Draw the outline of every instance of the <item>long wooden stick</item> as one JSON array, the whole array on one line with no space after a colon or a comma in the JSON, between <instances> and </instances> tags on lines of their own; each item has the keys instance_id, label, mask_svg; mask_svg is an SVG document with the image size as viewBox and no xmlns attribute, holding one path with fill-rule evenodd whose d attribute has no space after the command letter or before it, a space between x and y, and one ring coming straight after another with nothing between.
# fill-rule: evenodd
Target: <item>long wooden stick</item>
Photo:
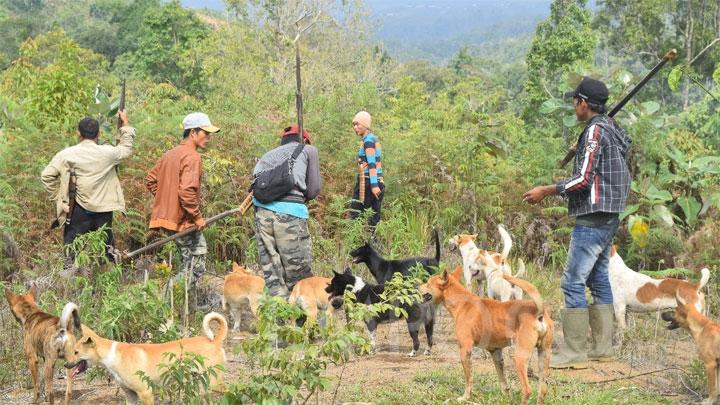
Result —
<instances>
[{"instance_id":1,"label":"long wooden stick","mask_svg":"<svg viewBox=\"0 0 720 405\"><path fill-rule=\"evenodd\" d=\"M174 234L131 252L124 253L123 258L130 259L144 252L154 249L183 236L190 234L196 231L197 227L194 225L180 232ZM206 225L209 225L231 215L238 213L243 214L252 206L252 193L250 193L241 204L240 206L227 211L223 212L211 217L206 220Z\"/></svg>"}]
</instances>

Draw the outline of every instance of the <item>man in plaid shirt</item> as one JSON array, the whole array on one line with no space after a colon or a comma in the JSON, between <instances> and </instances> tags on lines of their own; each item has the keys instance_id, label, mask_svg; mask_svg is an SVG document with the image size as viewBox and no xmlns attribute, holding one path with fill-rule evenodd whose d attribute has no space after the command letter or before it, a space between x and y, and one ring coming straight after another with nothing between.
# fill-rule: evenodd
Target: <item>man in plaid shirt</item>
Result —
<instances>
[{"instance_id":1,"label":"man in plaid shirt","mask_svg":"<svg viewBox=\"0 0 720 405\"><path fill-rule=\"evenodd\" d=\"M574 91L566 95L572 96L577 120L588 123L576 143L576 157L572 176L553 185L535 187L524 195L524 200L534 205L549 195L560 195L568 199L569 215L576 217L565 269L561 281L561 288L564 294L565 306L562 316L562 322L565 345L551 360L551 368L588 368L587 361L613 361L612 337L613 333L613 297L608 275L608 267L612 241L619 225L619 213L625 209L631 181L626 159L631 141L624 131L606 114L605 103L609 97L607 87L600 81L585 77ZM590 288L594 303L588 306L585 296L585 286ZM593 348L588 352L587 331L589 326L592 331Z\"/></svg>"}]
</instances>

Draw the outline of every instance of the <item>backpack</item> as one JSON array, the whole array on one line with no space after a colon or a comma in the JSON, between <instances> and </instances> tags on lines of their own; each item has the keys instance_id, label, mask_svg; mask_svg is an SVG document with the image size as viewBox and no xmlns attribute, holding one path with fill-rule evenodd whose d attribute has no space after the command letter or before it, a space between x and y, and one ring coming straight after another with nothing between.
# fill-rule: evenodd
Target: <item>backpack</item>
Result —
<instances>
[{"instance_id":1,"label":"backpack","mask_svg":"<svg viewBox=\"0 0 720 405\"><path fill-rule=\"evenodd\" d=\"M261 203L267 204L277 200L291 192L295 186L294 177L292 173L295 161L304 148L304 144L300 143L293 152L290 158L285 161L281 164L269 170L264 171L256 175L251 186L251 190L253 193L253 197Z\"/></svg>"}]
</instances>

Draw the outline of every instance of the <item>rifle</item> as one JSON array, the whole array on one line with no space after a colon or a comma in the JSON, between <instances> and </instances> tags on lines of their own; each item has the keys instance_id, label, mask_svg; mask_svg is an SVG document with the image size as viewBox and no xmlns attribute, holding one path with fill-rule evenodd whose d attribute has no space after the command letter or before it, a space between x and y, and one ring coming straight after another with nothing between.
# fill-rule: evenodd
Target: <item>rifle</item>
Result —
<instances>
[{"instance_id":1,"label":"rifle","mask_svg":"<svg viewBox=\"0 0 720 405\"><path fill-rule=\"evenodd\" d=\"M301 144L305 142L303 134L304 123L303 122L303 100L301 86L302 86L301 75L301 63L299 45L300 34L305 30L300 30L299 26L300 22L308 15L306 13L296 21L296 27L298 32L294 40L295 48L295 57L296 79L296 106L299 137Z\"/></svg>"},{"instance_id":2,"label":"rifle","mask_svg":"<svg viewBox=\"0 0 720 405\"><path fill-rule=\"evenodd\" d=\"M183 236L188 235L198 230L197 227L194 225L182 231L156 241L139 249L129 252L123 252L123 258L130 259L144 252L154 249ZM240 213L242 215L247 211L252 204L252 193L250 193L243 201L240 206L224 212L214 215L206 220L206 226L211 224L236 213Z\"/></svg>"},{"instance_id":3,"label":"rifle","mask_svg":"<svg viewBox=\"0 0 720 405\"><path fill-rule=\"evenodd\" d=\"M123 110L125 109L126 93L126 79L123 78L121 90L120 100L118 108L118 112ZM117 128L120 129L122 126L122 121L118 116Z\"/></svg>"},{"instance_id":4,"label":"rifle","mask_svg":"<svg viewBox=\"0 0 720 405\"><path fill-rule=\"evenodd\" d=\"M66 216L66 220L63 226L67 226L71 223L71 219L76 205L77 183L77 178L76 173L73 167L70 171L68 186L68 204L69 208ZM57 217L52 223L50 229L55 229L61 225Z\"/></svg>"},{"instance_id":5,"label":"rifle","mask_svg":"<svg viewBox=\"0 0 720 405\"><path fill-rule=\"evenodd\" d=\"M637 85L633 87L629 93L617 104L612 109L608 114L609 117L614 117L627 103L669 60L673 60L677 55L676 49L670 49L662 58L643 78ZM558 167L563 168L576 154L574 147L571 147L563 159L559 162Z\"/></svg>"}]
</instances>

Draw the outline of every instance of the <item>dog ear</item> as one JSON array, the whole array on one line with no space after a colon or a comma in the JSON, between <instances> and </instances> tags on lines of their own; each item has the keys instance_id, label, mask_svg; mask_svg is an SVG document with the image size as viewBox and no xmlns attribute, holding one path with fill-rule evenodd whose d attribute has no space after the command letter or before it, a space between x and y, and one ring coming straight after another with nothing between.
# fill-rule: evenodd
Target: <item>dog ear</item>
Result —
<instances>
[{"instance_id":1,"label":"dog ear","mask_svg":"<svg viewBox=\"0 0 720 405\"><path fill-rule=\"evenodd\" d=\"M447 271L448 270L443 270L442 276L441 277L441 281L444 283L446 283L448 280L449 275Z\"/></svg>"},{"instance_id":2,"label":"dog ear","mask_svg":"<svg viewBox=\"0 0 720 405\"><path fill-rule=\"evenodd\" d=\"M37 287L35 283L33 283L30 288L28 292L28 294L33 298L31 299L36 300L37 294Z\"/></svg>"},{"instance_id":3,"label":"dog ear","mask_svg":"<svg viewBox=\"0 0 720 405\"><path fill-rule=\"evenodd\" d=\"M479 235L475 234L472 234L470 235L469 235L471 239L471 240L475 241L477 240L477 236Z\"/></svg>"},{"instance_id":4,"label":"dog ear","mask_svg":"<svg viewBox=\"0 0 720 405\"><path fill-rule=\"evenodd\" d=\"M94 348L96 345L92 338L90 336L86 336L88 337L82 338L84 339L80 342L84 345L90 348Z\"/></svg>"}]
</instances>

